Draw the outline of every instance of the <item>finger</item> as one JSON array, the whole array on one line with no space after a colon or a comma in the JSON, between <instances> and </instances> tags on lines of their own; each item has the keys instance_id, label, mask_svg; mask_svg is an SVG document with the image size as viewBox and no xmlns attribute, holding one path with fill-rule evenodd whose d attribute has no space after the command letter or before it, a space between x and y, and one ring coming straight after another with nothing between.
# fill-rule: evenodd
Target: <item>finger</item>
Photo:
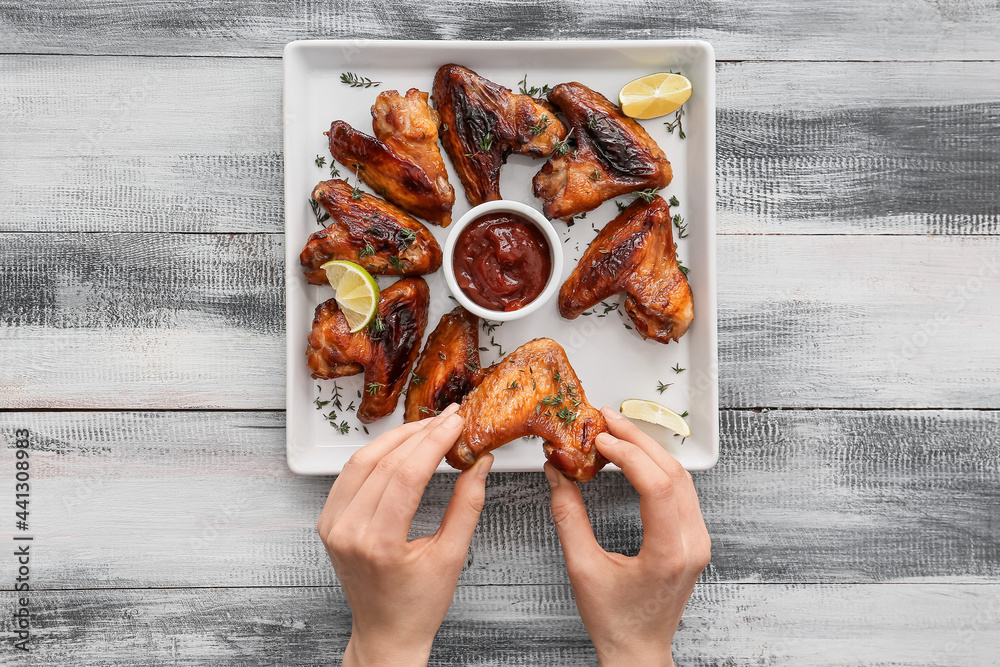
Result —
<instances>
[{"instance_id":1,"label":"finger","mask_svg":"<svg viewBox=\"0 0 1000 667\"><path fill-rule=\"evenodd\" d=\"M486 479L494 460L493 455L486 453L472 467L459 474L454 486L452 498L449 502L436 537L437 542L445 549L452 552L463 554L467 552L485 502Z\"/></svg>"},{"instance_id":2,"label":"finger","mask_svg":"<svg viewBox=\"0 0 1000 667\"><path fill-rule=\"evenodd\" d=\"M392 543L405 542L414 516L418 508L426 486L447 452L454 444L462 432L464 421L458 414L449 414L444 420L435 424L424 433L421 440L409 455L398 466L388 482L369 526L369 531L375 531L371 537Z\"/></svg>"},{"instance_id":3,"label":"finger","mask_svg":"<svg viewBox=\"0 0 1000 667\"><path fill-rule=\"evenodd\" d=\"M686 535L689 531L699 534L704 531L704 521L701 513L699 499L690 474L683 467L676 458L671 455L657 442L632 422L616 411L605 406L601 411L605 417L612 435L632 443L639 447L663 470L669 475L674 483L679 515Z\"/></svg>"},{"instance_id":4,"label":"finger","mask_svg":"<svg viewBox=\"0 0 1000 667\"><path fill-rule=\"evenodd\" d=\"M600 433L596 439L598 449L606 458L619 467L640 495L640 511L643 527L643 543L640 551L651 552L657 555L683 554L683 540L675 493L675 485L670 476L657 466L641 448L630 442L615 437L608 433Z\"/></svg>"},{"instance_id":5,"label":"finger","mask_svg":"<svg viewBox=\"0 0 1000 667\"><path fill-rule=\"evenodd\" d=\"M374 514L385 491L386 486L398 467L414 450L432 429L456 410L449 406L441 414L421 423L421 428L407 438L403 443L376 462L373 469L337 520L350 521L357 531L362 532L366 529Z\"/></svg>"},{"instance_id":6,"label":"finger","mask_svg":"<svg viewBox=\"0 0 1000 667\"><path fill-rule=\"evenodd\" d=\"M419 422L411 422L395 428L376 438L372 442L355 452L345 465L332 486L318 522L318 529L321 535L326 535L333 523L357 492L380 460L400 445L426 425Z\"/></svg>"},{"instance_id":7,"label":"finger","mask_svg":"<svg viewBox=\"0 0 1000 667\"><path fill-rule=\"evenodd\" d=\"M597 541L587 514L578 485L558 471L551 463L545 462L544 471L551 488L551 511L558 536L563 549L568 571L572 573L588 563L604 555L604 551Z\"/></svg>"}]
</instances>

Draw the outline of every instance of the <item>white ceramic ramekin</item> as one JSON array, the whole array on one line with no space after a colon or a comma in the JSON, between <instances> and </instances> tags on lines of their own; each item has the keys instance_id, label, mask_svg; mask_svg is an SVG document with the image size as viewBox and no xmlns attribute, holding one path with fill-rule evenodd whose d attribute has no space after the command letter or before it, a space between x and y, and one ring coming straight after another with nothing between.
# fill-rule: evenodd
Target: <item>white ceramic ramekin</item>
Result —
<instances>
[{"instance_id":1,"label":"white ceramic ramekin","mask_svg":"<svg viewBox=\"0 0 1000 667\"><path fill-rule=\"evenodd\" d=\"M472 313L486 319L497 321L509 321L525 317L539 310L553 297L560 287L559 282L563 268L563 257L562 242L553 225L537 210L525 204L509 200L497 200L483 203L472 208L451 226L443 250L443 271L448 286L454 296L462 306ZM512 311L497 311L486 308L472 301L462 290L457 282L454 267L454 252L457 241L463 229L474 220L484 215L504 212L517 214L535 225L544 235L549 245L551 260L551 272L545 287L537 298L520 309Z\"/></svg>"}]
</instances>

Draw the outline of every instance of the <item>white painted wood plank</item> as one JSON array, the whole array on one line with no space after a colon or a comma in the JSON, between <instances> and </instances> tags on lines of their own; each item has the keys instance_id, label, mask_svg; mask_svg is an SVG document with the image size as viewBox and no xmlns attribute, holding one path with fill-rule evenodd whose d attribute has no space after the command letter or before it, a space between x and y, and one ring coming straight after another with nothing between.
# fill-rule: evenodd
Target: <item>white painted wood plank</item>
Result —
<instances>
[{"instance_id":1,"label":"white painted wood plank","mask_svg":"<svg viewBox=\"0 0 1000 667\"><path fill-rule=\"evenodd\" d=\"M314 528L332 479L293 477L284 462L284 416L280 413L55 413L0 413L0 468L13 469L14 430L25 427L32 432L30 534L34 536L33 589L334 585L336 580ZM795 411L764 412L726 411L721 418L722 457L716 469L695 475L707 524L713 537L713 560L703 579L712 582L1000 582L1000 411ZM563 560L548 509L548 487L541 473L491 474L487 502L461 583L515 585L566 583ZM642 542L636 494L619 473L606 473L583 487L597 535L606 548L633 554ZM431 482L415 524L415 535L434 531L450 496L454 475L441 474ZM14 559L0 559L0 579L13 581Z\"/></svg>"},{"instance_id":2,"label":"white painted wood plank","mask_svg":"<svg viewBox=\"0 0 1000 667\"><path fill-rule=\"evenodd\" d=\"M255 59L76 58L0 56L0 104L6 120L0 128L0 231L44 231L277 232L282 229L281 78L280 61ZM1000 63L729 63L720 65L718 75L718 222L721 233L996 234L1000 229L1000 162Z\"/></svg>"},{"instance_id":3,"label":"white painted wood plank","mask_svg":"<svg viewBox=\"0 0 1000 667\"><path fill-rule=\"evenodd\" d=\"M0 41L5 51L36 53L278 55L285 42L305 38L434 39L539 39L700 37L714 42L720 59L892 60L997 58L1000 53L994 29L1000 17L996 3L980 0L932 3L910 0L887 3L846 0L829 7L805 0L787 0L767 4L735 0L696 3L631 0L545 0L531 4L466 0L446 0L423 4L343 0L323 4L302 0L275 4L257 0L235 4L217 0L169 2L104 0L82 4L60 0L34 0L6 5L0 15Z\"/></svg>"},{"instance_id":4,"label":"white painted wood plank","mask_svg":"<svg viewBox=\"0 0 1000 667\"><path fill-rule=\"evenodd\" d=\"M148 234L1 234L0 253L0 404L12 408L203 408L280 409L284 408L283 265L280 235L202 235ZM1000 323L1000 237L722 236L718 243L721 405L729 407L1000 407L1000 349L995 342Z\"/></svg>"},{"instance_id":5,"label":"white painted wood plank","mask_svg":"<svg viewBox=\"0 0 1000 667\"><path fill-rule=\"evenodd\" d=\"M674 641L674 659L681 665L767 665L805 667L814 665L907 666L958 665L974 667L994 665L1000 649L998 586L946 585L703 585L696 588ZM220 589L73 591L34 593L32 601L37 617L31 656L34 664L59 665L209 664L284 665L338 664L350 633L349 610L340 590L335 588ZM569 586L489 587L459 587L448 616L435 640L430 665L595 665L592 646L578 617ZM13 605L13 593L2 593L5 608ZM10 618L4 618L0 624L9 635Z\"/></svg>"}]
</instances>

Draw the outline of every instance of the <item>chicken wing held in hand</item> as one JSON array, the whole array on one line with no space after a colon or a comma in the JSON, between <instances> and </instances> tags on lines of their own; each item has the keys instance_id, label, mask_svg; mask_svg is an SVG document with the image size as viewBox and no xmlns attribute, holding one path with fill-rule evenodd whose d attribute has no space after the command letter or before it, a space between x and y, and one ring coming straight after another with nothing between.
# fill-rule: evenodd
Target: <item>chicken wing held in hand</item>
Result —
<instances>
[{"instance_id":1,"label":"chicken wing held in hand","mask_svg":"<svg viewBox=\"0 0 1000 667\"><path fill-rule=\"evenodd\" d=\"M550 159L533 179L533 194L544 200L543 211L549 219L570 219L574 216L594 209L609 198L649 188L660 189L669 184L672 178L672 169L664 153L638 122L623 115L619 108L602 95L579 83L565 83L557 86L548 94L549 101L558 107L566 117L577 145L575 150L562 152Z\"/></svg>"},{"instance_id":2,"label":"chicken wing held in hand","mask_svg":"<svg viewBox=\"0 0 1000 667\"><path fill-rule=\"evenodd\" d=\"M687 330L693 318L693 297L687 278L678 266L671 226L669 206L661 197L655 196L649 203L639 198L605 226L587 248L576 267L561 288L559 296L559 310L563 317L572 320L601 301L625 291L625 309L641 336L665 343L678 340Z\"/></svg>"},{"instance_id":3,"label":"chicken wing held in hand","mask_svg":"<svg viewBox=\"0 0 1000 667\"><path fill-rule=\"evenodd\" d=\"M317 307L308 341L307 362L315 379L333 379L357 374L364 371L364 386L357 416L362 423L371 423L393 412L419 350L419 346L426 326L430 296L428 286L422 278L403 278L382 291L378 302L376 319L364 330L353 333L334 299L329 299Z\"/></svg>"},{"instance_id":4,"label":"chicken wing held in hand","mask_svg":"<svg viewBox=\"0 0 1000 667\"><path fill-rule=\"evenodd\" d=\"M596 435L608 431L606 421L599 411L588 403L582 387L561 346L549 338L539 338L522 345L501 361L463 401L458 412L465 420L464 431L447 455L447 462L457 469L467 469L483 454L520 437L534 434L544 439L543 446L547 459L565 475L579 482L591 480L608 461L596 449Z\"/></svg>"},{"instance_id":5,"label":"chicken wing held in hand","mask_svg":"<svg viewBox=\"0 0 1000 667\"><path fill-rule=\"evenodd\" d=\"M454 63L440 67L435 76L432 93L432 100L441 116L441 134L442 142L464 186L469 203L474 206L487 201L501 199L499 184L500 169L511 153L540 158L552 154L567 134L566 127L557 119L553 110L527 95L514 94L511 90L481 77L471 70Z\"/></svg>"},{"instance_id":6,"label":"chicken wing held in hand","mask_svg":"<svg viewBox=\"0 0 1000 667\"><path fill-rule=\"evenodd\" d=\"M443 226L451 223L451 212L455 199L454 190L448 181L447 172L437 144L439 115L427 102L428 94L411 88L404 97L396 91L385 91L380 94L372 108L374 138L339 120L333 122L328 133L330 151L335 159L349 168L374 190L407 212Z\"/></svg>"},{"instance_id":7,"label":"chicken wing held in hand","mask_svg":"<svg viewBox=\"0 0 1000 667\"><path fill-rule=\"evenodd\" d=\"M479 350L479 318L459 306L442 317L438 325L430 335L414 369L406 395L404 420L408 422L420 420L437 414L452 403L460 403L467 394L480 383L490 369L481 369Z\"/></svg>"},{"instance_id":8,"label":"chicken wing held in hand","mask_svg":"<svg viewBox=\"0 0 1000 667\"><path fill-rule=\"evenodd\" d=\"M442 265L442 251L436 239L422 223L386 201L360 191L343 180L337 179L320 182L311 195L333 219L329 226L311 235L300 255L300 262L309 282L313 284L326 284L327 280L322 265L331 260L347 260L357 263L373 274L402 275L420 275L436 271Z\"/></svg>"}]
</instances>

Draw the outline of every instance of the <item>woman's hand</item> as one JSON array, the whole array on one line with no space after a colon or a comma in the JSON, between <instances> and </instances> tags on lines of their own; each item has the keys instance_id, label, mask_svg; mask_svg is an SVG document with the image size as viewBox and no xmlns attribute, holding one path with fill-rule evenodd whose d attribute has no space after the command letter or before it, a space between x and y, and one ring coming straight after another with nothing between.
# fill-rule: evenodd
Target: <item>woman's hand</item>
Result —
<instances>
[{"instance_id":1,"label":"woman's hand","mask_svg":"<svg viewBox=\"0 0 1000 667\"><path fill-rule=\"evenodd\" d=\"M663 448L617 412L606 407L602 409L611 433L597 436L598 451L619 467L640 495L640 512L643 525L643 544L635 558L604 551L595 538L578 486L547 463L544 470L552 488L552 513L566 559L567 569L581 618L595 646L601 666L622 665L673 665L670 647L684 609L698 577L710 560L711 543L700 510L697 495L690 475Z\"/></svg>"},{"instance_id":2,"label":"woman's hand","mask_svg":"<svg viewBox=\"0 0 1000 667\"><path fill-rule=\"evenodd\" d=\"M353 455L336 480L318 522L318 530L332 562L352 612L352 633L344 658L343 665L426 665L435 635L451 603L485 499L485 479L492 464L492 455L483 456L472 468L458 475L451 500L436 534L407 542L408 532L426 486L443 457L461 433L463 422L452 405L435 418L402 425L379 437Z\"/></svg>"}]
</instances>

